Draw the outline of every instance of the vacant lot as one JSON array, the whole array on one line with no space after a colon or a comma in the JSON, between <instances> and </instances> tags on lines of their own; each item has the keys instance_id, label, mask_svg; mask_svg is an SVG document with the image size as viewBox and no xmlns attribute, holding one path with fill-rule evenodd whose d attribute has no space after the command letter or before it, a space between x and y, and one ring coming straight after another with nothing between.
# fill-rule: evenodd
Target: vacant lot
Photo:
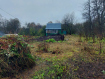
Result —
<instances>
[{"instance_id":1,"label":"vacant lot","mask_svg":"<svg viewBox=\"0 0 105 79\"><path fill-rule=\"evenodd\" d=\"M65 37L65 41L51 42L49 42L45 43L41 41L42 42L35 42L35 41L30 43L31 47L31 54L36 57L36 66L29 70L24 71L24 72L19 75L17 75L15 79L19 78L22 79L66 79L64 78L69 79L104 79L105 77L105 42L104 40L100 41L102 42L102 52L103 53L99 54L100 48L99 40L97 38L96 41L97 41L96 43L92 43L91 37L89 41L85 41L85 38L82 37L82 41L81 42L77 42L79 41L79 37L77 36L66 35ZM42 44L42 48L41 46Z\"/></svg>"}]
</instances>

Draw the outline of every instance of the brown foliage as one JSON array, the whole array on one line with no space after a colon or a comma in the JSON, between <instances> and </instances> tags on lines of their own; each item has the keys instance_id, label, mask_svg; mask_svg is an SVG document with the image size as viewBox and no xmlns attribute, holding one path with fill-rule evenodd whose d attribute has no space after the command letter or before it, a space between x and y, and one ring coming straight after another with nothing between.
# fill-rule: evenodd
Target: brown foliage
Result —
<instances>
[{"instance_id":1,"label":"brown foliage","mask_svg":"<svg viewBox=\"0 0 105 79\"><path fill-rule=\"evenodd\" d=\"M55 51L54 49L52 52L52 54L59 54L63 52L57 47Z\"/></svg>"},{"instance_id":2,"label":"brown foliage","mask_svg":"<svg viewBox=\"0 0 105 79\"><path fill-rule=\"evenodd\" d=\"M81 51L84 51L89 52L87 53L92 55L95 54L95 49L92 48L88 46L84 46L83 50L82 48Z\"/></svg>"},{"instance_id":3,"label":"brown foliage","mask_svg":"<svg viewBox=\"0 0 105 79\"><path fill-rule=\"evenodd\" d=\"M38 47L38 51L41 51L48 52L49 46L49 44L44 42L44 43L39 44Z\"/></svg>"},{"instance_id":4,"label":"brown foliage","mask_svg":"<svg viewBox=\"0 0 105 79\"><path fill-rule=\"evenodd\" d=\"M31 53L29 47L27 45L29 44L27 44L22 40L18 40L18 38L16 37L7 37L5 38L0 38L0 60L1 58L0 63L0 76L3 77L12 76L16 73L25 69L30 68L35 65L35 62L31 55Z\"/></svg>"}]
</instances>

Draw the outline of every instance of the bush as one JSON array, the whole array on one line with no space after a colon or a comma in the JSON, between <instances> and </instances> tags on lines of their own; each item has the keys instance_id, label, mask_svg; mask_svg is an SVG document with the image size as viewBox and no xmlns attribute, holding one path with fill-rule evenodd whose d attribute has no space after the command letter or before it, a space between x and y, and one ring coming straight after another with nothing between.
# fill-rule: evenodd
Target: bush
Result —
<instances>
[{"instance_id":1,"label":"bush","mask_svg":"<svg viewBox=\"0 0 105 79\"><path fill-rule=\"evenodd\" d=\"M38 45L38 51L41 51L48 52L49 46L50 45L46 43L42 43Z\"/></svg>"},{"instance_id":2,"label":"bush","mask_svg":"<svg viewBox=\"0 0 105 79\"><path fill-rule=\"evenodd\" d=\"M52 38L47 40L45 41L47 42L56 42L56 40Z\"/></svg>"},{"instance_id":3,"label":"bush","mask_svg":"<svg viewBox=\"0 0 105 79\"><path fill-rule=\"evenodd\" d=\"M49 66L49 67L44 68L46 69L42 69L38 71L37 71L33 77L33 79L62 79L66 78L67 79L71 79L69 78L68 78L68 74L66 70L68 69L68 66L65 64L60 63L62 62L58 63L58 62L54 64Z\"/></svg>"},{"instance_id":4,"label":"bush","mask_svg":"<svg viewBox=\"0 0 105 79\"><path fill-rule=\"evenodd\" d=\"M10 76L18 72L28 68L32 68L35 64L35 60L32 56L29 48L27 43L26 43L22 40L18 38L20 37L14 37L8 36L10 37L5 37L0 39L0 59L3 59L1 60L0 61L0 75L1 77L5 77Z\"/></svg>"}]
</instances>

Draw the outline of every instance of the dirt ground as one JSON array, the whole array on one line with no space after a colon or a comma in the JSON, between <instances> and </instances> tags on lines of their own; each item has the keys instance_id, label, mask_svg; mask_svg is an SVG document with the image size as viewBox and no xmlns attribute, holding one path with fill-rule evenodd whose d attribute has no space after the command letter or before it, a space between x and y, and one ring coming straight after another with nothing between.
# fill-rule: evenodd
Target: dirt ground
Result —
<instances>
[{"instance_id":1,"label":"dirt ground","mask_svg":"<svg viewBox=\"0 0 105 79\"><path fill-rule=\"evenodd\" d=\"M42 41L47 40L52 38L56 40L56 41L60 41L62 39L61 36L62 35L57 35L55 36L44 36L36 38L31 38L33 39L26 40L26 42L37 41Z\"/></svg>"}]
</instances>

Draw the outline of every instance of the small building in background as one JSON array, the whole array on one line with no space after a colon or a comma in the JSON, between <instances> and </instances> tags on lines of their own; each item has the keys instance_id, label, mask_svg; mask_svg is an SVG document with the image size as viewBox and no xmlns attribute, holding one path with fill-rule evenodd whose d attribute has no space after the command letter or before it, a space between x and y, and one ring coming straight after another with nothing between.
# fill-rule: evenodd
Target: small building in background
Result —
<instances>
[{"instance_id":1,"label":"small building in background","mask_svg":"<svg viewBox=\"0 0 105 79\"><path fill-rule=\"evenodd\" d=\"M18 36L18 34L5 34L4 32L0 31L0 37L11 36Z\"/></svg>"},{"instance_id":2,"label":"small building in background","mask_svg":"<svg viewBox=\"0 0 105 79\"><path fill-rule=\"evenodd\" d=\"M48 23L45 29L46 31L46 36L57 35L66 34L66 31L63 31L61 27L61 23Z\"/></svg>"},{"instance_id":3,"label":"small building in background","mask_svg":"<svg viewBox=\"0 0 105 79\"><path fill-rule=\"evenodd\" d=\"M6 34L1 31L0 32L0 37L2 37L4 35Z\"/></svg>"}]
</instances>

